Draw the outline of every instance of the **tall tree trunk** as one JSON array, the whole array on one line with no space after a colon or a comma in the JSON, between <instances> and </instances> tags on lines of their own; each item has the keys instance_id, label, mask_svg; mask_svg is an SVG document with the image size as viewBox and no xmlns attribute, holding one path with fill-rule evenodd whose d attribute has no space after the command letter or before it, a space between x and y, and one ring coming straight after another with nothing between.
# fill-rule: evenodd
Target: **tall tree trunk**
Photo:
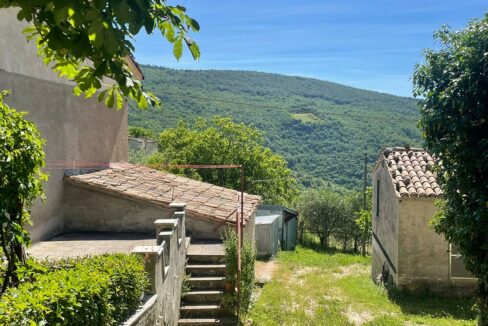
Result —
<instances>
[{"instance_id":1,"label":"tall tree trunk","mask_svg":"<svg viewBox=\"0 0 488 326\"><path fill-rule=\"evenodd\" d=\"M301 220L298 225L299 227L299 243L303 245L303 240L304 228L304 224L303 220Z\"/></svg>"},{"instance_id":2,"label":"tall tree trunk","mask_svg":"<svg viewBox=\"0 0 488 326\"><path fill-rule=\"evenodd\" d=\"M365 256L366 256L366 240L364 237L362 240L362 255Z\"/></svg>"},{"instance_id":3,"label":"tall tree trunk","mask_svg":"<svg viewBox=\"0 0 488 326\"><path fill-rule=\"evenodd\" d=\"M345 236L343 243L343 251L345 252L347 249L347 247L349 240L348 236Z\"/></svg>"},{"instance_id":4,"label":"tall tree trunk","mask_svg":"<svg viewBox=\"0 0 488 326\"><path fill-rule=\"evenodd\" d=\"M354 247L353 249L354 253L358 253L359 251L359 236L356 234L354 237Z\"/></svg>"}]
</instances>

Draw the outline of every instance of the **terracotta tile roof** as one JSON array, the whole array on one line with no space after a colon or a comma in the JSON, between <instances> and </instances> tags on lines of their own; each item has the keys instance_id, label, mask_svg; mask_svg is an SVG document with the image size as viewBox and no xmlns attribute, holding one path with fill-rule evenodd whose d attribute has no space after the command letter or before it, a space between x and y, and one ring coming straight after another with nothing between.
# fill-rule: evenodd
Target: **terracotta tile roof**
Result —
<instances>
[{"instance_id":1,"label":"terracotta tile roof","mask_svg":"<svg viewBox=\"0 0 488 326\"><path fill-rule=\"evenodd\" d=\"M170 202L183 202L187 204L187 212L198 217L217 220L226 220L230 222L235 222L235 214L237 207L237 199L240 192L211 184L140 166L126 163L112 163L109 168L94 171L87 173L65 176L66 182L108 193L117 196L145 202L168 209ZM256 210L261 201L261 197L244 193L244 216L248 220Z\"/></svg>"},{"instance_id":2,"label":"terracotta tile roof","mask_svg":"<svg viewBox=\"0 0 488 326\"><path fill-rule=\"evenodd\" d=\"M437 182L436 176L433 171L433 167L435 163L435 159L423 149L415 148L396 147L383 149L380 158L385 161L395 186L397 195L401 197L405 196L412 197L435 197L442 196L443 192Z\"/></svg>"}]
</instances>

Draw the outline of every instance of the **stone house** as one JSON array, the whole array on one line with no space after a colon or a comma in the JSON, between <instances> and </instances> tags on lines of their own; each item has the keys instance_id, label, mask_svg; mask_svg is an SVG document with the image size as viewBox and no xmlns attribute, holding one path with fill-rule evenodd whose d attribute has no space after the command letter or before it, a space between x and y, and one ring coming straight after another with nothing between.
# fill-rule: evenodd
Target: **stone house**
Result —
<instances>
[{"instance_id":1,"label":"stone house","mask_svg":"<svg viewBox=\"0 0 488 326\"><path fill-rule=\"evenodd\" d=\"M31 218L34 224L29 228L31 239L35 243L64 232L81 231L153 232L153 220L173 214L168 205L173 201L187 202L187 229L190 235L204 239L218 239L223 225L234 223L238 197L235 191L149 169L126 164L128 157L128 119L127 104L120 110L109 109L94 98L88 99L72 95L72 82L59 77L36 56L37 49L34 41L27 42L22 32L26 24L17 20L15 9L1 9L0 14L0 49L0 89L12 89L12 94L7 99L8 104L28 112L27 118L36 124L45 140L46 170L50 178L45 186L46 200L33 206ZM254 217L260 197L245 194L246 225L253 225ZM143 75L136 62L128 57L127 64L137 78L142 79ZM247 228L251 234L253 226Z\"/></svg>"},{"instance_id":2,"label":"stone house","mask_svg":"<svg viewBox=\"0 0 488 326\"><path fill-rule=\"evenodd\" d=\"M435 201L443 199L443 193L436 180L436 174L431 170L436 161L426 151L416 148L395 147L382 149L372 173L373 192L372 225L373 236L372 241L372 277L375 281L381 276L400 288L413 292L428 290L433 292L459 294L471 293L474 289L475 279L465 270L461 258L454 247L449 244L442 235L437 234L429 224L436 211Z\"/></svg>"}]
</instances>

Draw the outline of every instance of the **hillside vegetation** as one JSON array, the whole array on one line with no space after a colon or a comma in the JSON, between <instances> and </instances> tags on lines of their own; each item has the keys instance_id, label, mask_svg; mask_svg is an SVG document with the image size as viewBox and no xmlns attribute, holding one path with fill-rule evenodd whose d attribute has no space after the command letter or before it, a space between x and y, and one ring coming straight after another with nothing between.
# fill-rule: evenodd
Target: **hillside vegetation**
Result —
<instances>
[{"instance_id":1,"label":"hillside vegetation","mask_svg":"<svg viewBox=\"0 0 488 326\"><path fill-rule=\"evenodd\" d=\"M131 126L147 127L156 133L174 126L181 120L190 121L198 117L210 118L216 115L231 116L235 121L251 124L264 131L267 145L276 153L281 154L289 163L290 168L295 171L298 179L304 186L317 186L329 183L350 189L359 189L362 184L363 162L364 151L367 150L371 168L378 155L378 150L383 146L404 145L419 146L420 134L416 127L418 112L416 100L391 95L357 89L333 83L314 79L256 72L208 70L204 71L176 70L150 66L142 66L145 76L145 86L161 98L163 103L163 110L152 109L144 111L133 109L129 111L129 122Z\"/></svg>"}]
</instances>

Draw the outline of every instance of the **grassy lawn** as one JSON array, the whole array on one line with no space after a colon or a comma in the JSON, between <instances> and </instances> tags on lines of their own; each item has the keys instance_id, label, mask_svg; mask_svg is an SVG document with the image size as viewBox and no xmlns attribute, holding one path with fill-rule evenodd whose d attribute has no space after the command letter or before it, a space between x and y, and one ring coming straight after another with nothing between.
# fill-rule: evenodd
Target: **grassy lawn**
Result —
<instances>
[{"instance_id":1,"label":"grassy lawn","mask_svg":"<svg viewBox=\"0 0 488 326\"><path fill-rule=\"evenodd\" d=\"M248 317L248 325L394 325L475 325L475 312L472 308L474 301L469 299L445 299L428 296L415 297L399 293L388 296L387 292L373 283L370 278L370 258L350 254L317 252L311 249L298 247L295 252L281 252L277 259L278 267L271 282L264 286Z\"/></svg>"}]
</instances>

